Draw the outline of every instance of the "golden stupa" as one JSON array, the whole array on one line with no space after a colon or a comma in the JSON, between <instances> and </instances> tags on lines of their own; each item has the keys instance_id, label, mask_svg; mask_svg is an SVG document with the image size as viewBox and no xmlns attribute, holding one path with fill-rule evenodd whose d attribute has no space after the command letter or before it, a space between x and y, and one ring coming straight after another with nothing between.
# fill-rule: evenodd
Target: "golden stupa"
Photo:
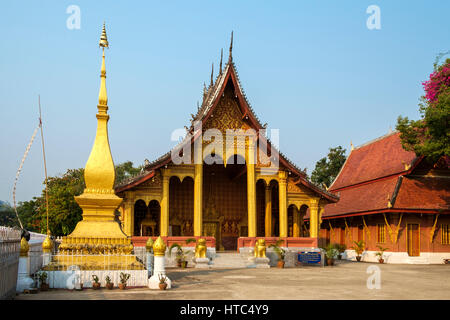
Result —
<instances>
[{"instance_id":1,"label":"golden stupa","mask_svg":"<svg viewBox=\"0 0 450 320\"><path fill-rule=\"evenodd\" d=\"M143 265L132 255L133 247L130 240L122 230L119 224L115 219L115 211L122 202L122 198L116 196L113 188L115 179L115 169L110 149L107 124L109 119L107 102L105 56L105 48L109 47L106 32L104 24L99 44L103 52L102 56L101 77L97 118L97 130L94 144L85 167L84 175L86 187L80 196L76 196L75 200L83 210L82 219L76 226L73 232L63 239L59 249L59 253L48 267L49 269L76 264L82 269L95 269L99 268L116 269L144 269Z\"/></svg>"}]
</instances>

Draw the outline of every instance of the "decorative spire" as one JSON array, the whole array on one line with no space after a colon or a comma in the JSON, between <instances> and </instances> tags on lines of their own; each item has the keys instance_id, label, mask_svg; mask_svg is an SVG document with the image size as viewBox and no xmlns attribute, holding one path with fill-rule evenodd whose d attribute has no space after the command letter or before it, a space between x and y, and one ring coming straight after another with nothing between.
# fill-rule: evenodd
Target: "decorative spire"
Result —
<instances>
[{"instance_id":1,"label":"decorative spire","mask_svg":"<svg viewBox=\"0 0 450 320\"><path fill-rule=\"evenodd\" d=\"M350 142L351 148L352 152L354 150L354 146L352 142L353 141Z\"/></svg>"},{"instance_id":2,"label":"decorative spire","mask_svg":"<svg viewBox=\"0 0 450 320\"><path fill-rule=\"evenodd\" d=\"M229 52L229 62L233 61L232 60L232 55L233 39L233 30L231 33L231 38Z\"/></svg>"},{"instance_id":3,"label":"decorative spire","mask_svg":"<svg viewBox=\"0 0 450 320\"><path fill-rule=\"evenodd\" d=\"M222 67L223 53L223 48L221 49L221 53L220 64L219 75L222 75Z\"/></svg>"},{"instance_id":4,"label":"decorative spire","mask_svg":"<svg viewBox=\"0 0 450 320\"><path fill-rule=\"evenodd\" d=\"M210 82L210 87L214 86L213 85L213 81L214 67L214 63L212 63L211 77Z\"/></svg>"},{"instance_id":5,"label":"decorative spire","mask_svg":"<svg viewBox=\"0 0 450 320\"><path fill-rule=\"evenodd\" d=\"M97 116L97 132L94 144L92 148L91 153L85 167L85 171L84 174L86 186L85 192L98 192L98 190L103 190L102 193L110 192L114 193L113 188L115 177L115 171L109 144L107 129L107 123L109 119L107 102L108 102L106 86L105 52L104 48L109 46L107 39L105 26L104 24L99 44L103 52L102 56L101 79L99 94L98 111Z\"/></svg>"},{"instance_id":6,"label":"decorative spire","mask_svg":"<svg viewBox=\"0 0 450 320\"><path fill-rule=\"evenodd\" d=\"M104 48L108 48L109 46L106 33L105 24L103 24L103 28L101 36L99 43L99 47L102 47L103 54L102 55L101 77L101 84L99 94L99 105L106 106L107 106L107 100L106 79L105 57Z\"/></svg>"}]
</instances>

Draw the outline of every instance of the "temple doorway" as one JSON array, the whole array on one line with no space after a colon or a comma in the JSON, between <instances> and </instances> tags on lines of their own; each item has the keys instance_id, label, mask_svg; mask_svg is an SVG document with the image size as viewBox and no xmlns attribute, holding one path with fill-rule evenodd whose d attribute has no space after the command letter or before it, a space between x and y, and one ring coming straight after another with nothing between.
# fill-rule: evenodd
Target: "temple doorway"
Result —
<instances>
[{"instance_id":1,"label":"temple doorway","mask_svg":"<svg viewBox=\"0 0 450 320\"><path fill-rule=\"evenodd\" d=\"M159 236L160 206L158 201L154 200L150 201L149 206L146 205L145 201L141 200L136 200L134 207L134 225L133 236Z\"/></svg>"},{"instance_id":2,"label":"temple doorway","mask_svg":"<svg viewBox=\"0 0 450 320\"><path fill-rule=\"evenodd\" d=\"M203 164L203 234L206 236L214 236L216 239L216 250L237 250L237 239L241 236L247 236L248 232L247 203L247 171L244 158L237 155L228 158L226 168L223 163Z\"/></svg>"},{"instance_id":3,"label":"temple doorway","mask_svg":"<svg viewBox=\"0 0 450 320\"><path fill-rule=\"evenodd\" d=\"M178 177L174 176L170 178L169 185L169 236L193 236L194 233L193 228L193 221L194 217L193 213L194 209L194 180L190 177L185 177L181 182Z\"/></svg>"}]
</instances>

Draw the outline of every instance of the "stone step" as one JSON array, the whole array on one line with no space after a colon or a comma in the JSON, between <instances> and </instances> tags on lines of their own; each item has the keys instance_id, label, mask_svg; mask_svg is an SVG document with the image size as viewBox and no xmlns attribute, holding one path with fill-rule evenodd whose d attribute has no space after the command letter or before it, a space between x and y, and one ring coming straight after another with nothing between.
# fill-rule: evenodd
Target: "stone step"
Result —
<instances>
[{"instance_id":1,"label":"stone step","mask_svg":"<svg viewBox=\"0 0 450 320\"><path fill-rule=\"evenodd\" d=\"M215 256L211 262L211 268L245 268L249 265L248 256L249 255L241 255L240 253L232 252L216 252Z\"/></svg>"}]
</instances>

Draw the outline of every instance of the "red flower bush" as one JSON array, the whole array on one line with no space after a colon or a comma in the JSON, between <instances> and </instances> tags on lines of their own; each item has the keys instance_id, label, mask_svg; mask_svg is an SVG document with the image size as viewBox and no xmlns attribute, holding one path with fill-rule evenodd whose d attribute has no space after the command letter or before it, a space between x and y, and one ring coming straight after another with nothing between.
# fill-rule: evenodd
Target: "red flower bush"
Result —
<instances>
[{"instance_id":1,"label":"red flower bush","mask_svg":"<svg viewBox=\"0 0 450 320\"><path fill-rule=\"evenodd\" d=\"M426 94L425 95L426 100L430 103L436 102L440 93L444 90L450 86L450 63L447 63L442 66L436 71L430 74L430 80L422 82Z\"/></svg>"}]
</instances>

